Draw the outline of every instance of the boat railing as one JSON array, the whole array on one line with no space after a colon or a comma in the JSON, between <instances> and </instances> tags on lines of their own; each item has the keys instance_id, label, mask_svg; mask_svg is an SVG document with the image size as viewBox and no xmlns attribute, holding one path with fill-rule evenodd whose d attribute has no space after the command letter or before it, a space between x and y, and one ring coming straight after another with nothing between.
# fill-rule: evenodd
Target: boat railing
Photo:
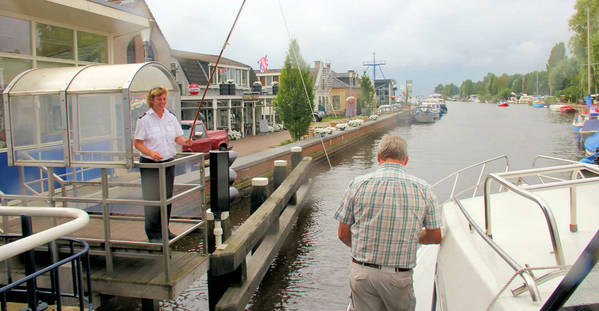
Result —
<instances>
[{"instance_id":1,"label":"boat railing","mask_svg":"<svg viewBox=\"0 0 599 311\"><path fill-rule=\"evenodd\" d=\"M531 192L534 190L543 190L563 188L570 188L570 231L577 232L577 224L576 186L599 182L599 177L576 178L580 176L584 177L581 171L589 171L595 174L599 175L599 168L594 165L582 163L531 169L493 174L489 174L485 181L485 193L484 197L485 219L485 227L486 235L492 238L491 199L491 184L493 181L499 183L507 189L527 199L532 201L541 209L546 221L557 265L565 265L564 255L554 216L548 204L542 198ZM508 180L511 179L520 180L527 176L536 176L552 174L553 173L569 173L572 178L571 180L560 180L533 185L517 185Z\"/></svg>"},{"instance_id":2,"label":"boat railing","mask_svg":"<svg viewBox=\"0 0 599 311\"><path fill-rule=\"evenodd\" d=\"M1 207L0 212L6 230L8 217L21 216L22 235L1 234L4 244L0 246L0 262L4 262L7 284L0 286L0 306L2 310L7 310L7 299L10 293L21 293L26 292L29 310L40 310L48 307L46 303L41 303L39 297L44 297L55 304L55 310L62 310L62 297L76 298L78 302L80 310L84 310L87 303L87 309L92 310L89 252L89 245L84 241L62 237L73 233L85 227L89 221L89 215L84 211L73 208L21 207ZM32 235L31 216L44 217L65 217L74 218L67 222L36 233ZM12 263L10 259L24 253L25 277L12 282ZM51 259L52 263L45 267L37 270L35 257L39 247L47 244L49 256L44 257ZM60 274L63 266L71 269L72 287L67 290L73 293L66 293L67 289L61 290ZM50 273L50 289L38 288L37 279ZM67 245L67 250L66 258L60 259L56 246L57 241ZM83 273L86 277L86 290L83 284ZM76 243L78 251L74 252ZM22 285L26 283L26 289Z\"/></svg>"},{"instance_id":3,"label":"boat railing","mask_svg":"<svg viewBox=\"0 0 599 311\"><path fill-rule=\"evenodd\" d=\"M564 255L555 220L551 210L543 199L530 191L536 190L566 188L570 188L570 210L571 220L570 229L573 233L577 230L576 217L576 186L584 184L599 182L599 177L585 178L581 171L587 170L599 175L599 168L592 165L575 162L566 165L509 172L509 161L507 156L503 155L470 166L455 172L436 182L433 186L435 188L442 183L453 179L453 185L449 198L454 201L468 222L470 228L476 231L481 237L514 271L515 275L520 275L524 280L525 284L512 292L515 296L528 289L533 301L537 301L539 294L537 285L558 272L536 279L532 273L532 268L520 264L516 261L492 239L491 218L491 192L492 180L500 185L499 191L506 189L533 201L540 207L546 220L558 267L564 266ZM504 173L491 173L484 179L485 227L484 231L475 221L466 210L458 198L472 191L471 197L475 197L478 192L486 167L491 163L505 158L506 168ZM477 181L474 185L459 191L456 188L461 176L466 172L480 167L480 173ZM529 176L535 176L539 178L541 184L531 185L523 184L523 178ZM569 173L570 180L550 176L551 173L565 173ZM562 159L545 156L538 156L537 159L547 159L555 161L568 161ZM544 183L543 177L553 181ZM512 183L507 179L513 179L517 183ZM513 281L513 276L506 286ZM533 166L537 164L535 159Z\"/></svg>"},{"instance_id":4,"label":"boat railing","mask_svg":"<svg viewBox=\"0 0 599 311\"><path fill-rule=\"evenodd\" d=\"M523 278L524 283L530 294L533 301L537 301L539 299L540 295L537 285L533 276L528 269L517 262L504 250L488 236L485 233L467 211L459 200L454 198L454 201L470 225L470 228L474 230L518 275ZM509 283L511 283L511 279Z\"/></svg>"},{"instance_id":5,"label":"boat railing","mask_svg":"<svg viewBox=\"0 0 599 311\"><path fill-rule=\"evenodd\" d=\"M532 166L534 168L536 168L539 161L545 161L545 162L549 161L553 163L564 164L575 164L580 162L567 159L560 158L544 155L538 155L533 159ZM556 181L556 180L561 181L565 180L565 179L543 174L537 175L539 182L544 183L546 179ZM581 171L575 172L579 177L584 178ZM576 176L570 176L570 179L574 179Z\"/></svg>"},{"instance_id":6,"label":"boat railing","mask_svg":"<svg viewBox=\"0 0 599 311\"><path fill-rule=\"evenodd\" d=\"M504 169L506 172L509 171L509 158L505 155L502 155L495 157L469 166L454 172L441 179L432 185L433 188L436 188L443 183L452 179L453 177L453 182L452 186L451 191L448 197L449 200L466 192L471 189L472 191L471 197L475 197L478 192L480 186L485 172L487 168L490 164L495 162L499 162L503 160L505 164ZM478 174L477 181L473 186L463 189L456 193L458 185L465 173L475 170L479 167L480 171Z\"/></svg>"}]
</instances>

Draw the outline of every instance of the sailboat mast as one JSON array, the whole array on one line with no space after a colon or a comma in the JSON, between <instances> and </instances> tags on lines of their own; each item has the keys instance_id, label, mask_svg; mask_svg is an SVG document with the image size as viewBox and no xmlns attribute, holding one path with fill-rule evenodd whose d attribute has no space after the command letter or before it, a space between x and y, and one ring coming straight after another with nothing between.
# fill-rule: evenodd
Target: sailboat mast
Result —
<instances>
[{"instance_id":1,"label":"sailboat mast","mask_svg":"<svg viewBox=\"0 0 599 311\"><path fill-rule=\"evenodd\" d=\"M587 62L588 82L588 90L587 94L591 95L591 64L590 43L590 8L588 3L587 5Z\"/></svg>"}]
</instances>

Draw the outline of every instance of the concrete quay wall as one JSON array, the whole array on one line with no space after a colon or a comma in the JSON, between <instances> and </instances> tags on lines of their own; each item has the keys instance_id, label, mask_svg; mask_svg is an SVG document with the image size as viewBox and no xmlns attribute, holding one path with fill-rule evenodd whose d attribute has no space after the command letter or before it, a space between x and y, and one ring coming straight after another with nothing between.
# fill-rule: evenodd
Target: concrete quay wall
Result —
<instances>
[{"instance_id":1,"label":"concrete quay wall","mask_svg":"<svg viewBox=\"0 0 599 311\"><path fill-rule=\"evenodd\" d=\"M241 189L247 187L253 177L271 177L275 160L287 160L290 166L290 149L297 146L302 147L302 155L311 157L316 161L325 158L324 148L329 156L361 140L390 129L396 126L401 122L407 122L409 119L409 111L400 111L400 112L384 115L373 121L367 121L358 127L349 127L343 131L337 130L332 134L321 138L316 137L256 153L241 157L233 164L232 168L235 169L238 175L235 183L237 187Z\"/></svg>"}]
</instances>

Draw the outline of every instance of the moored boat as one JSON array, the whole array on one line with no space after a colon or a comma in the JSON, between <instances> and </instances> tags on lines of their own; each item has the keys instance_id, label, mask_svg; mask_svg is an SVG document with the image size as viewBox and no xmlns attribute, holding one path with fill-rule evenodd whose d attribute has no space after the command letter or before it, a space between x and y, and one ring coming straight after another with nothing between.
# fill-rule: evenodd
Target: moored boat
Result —
<instances>
[{"instance_id":1,"label":"moored boat","mask_svg":"<svg viewBox=\"0 0 599 311\"><path fill-rule=\"evenodd\" d=\"M413 122L420 123L434 123L440 117L439 110L433 111L435 105L439 104L422 103L411 111L412 117Z\"/></svg>"},{"instance_id":2,"label":"moored boat","mask_svg":"<svg viewBox=\"0 0 599 311\"><path fill-rule=\"evenodd\" d=\"M583 158L578 161L582 163L595 164L599 164L599 152L597 152L595 153L590 155Z\"/></svg>"},{"instance_id":3,"label":"moored boat","mask_svg":"<svg viewBox=\"0 0 599 311\"><path fill-rule=\"evenodd\" d=\"M496 106L501 107L508 107L509 105L507 101L502 101L496 104L498 105Z\"/></svg>"},{"instance_id":4,"label":"moored boat","mask_svg":"<svg viewBox=\"0 0 599 311\"><path fill-rule=\"evenodd\" d=\"M551 104L550 103L549 108L551 111L560 112L562 107L567 106L564 104Z\"/></svg>"},{"instance_id":5,"label":"moored boat","mask_svg":"<svg viewBox=\"0 0 599 311\"><path fill-rule=\"evenodd\" d=\"M589 155L594 154L599 151L599 134L595 133L584 140L584 146L586 154Z\"/></svg>"},{"instance_id":6,"label":"moored boat","mask_svg":"<svg viewBox=\"0 0 599 311\"><path fill-rule=\"evenodd\" d=\"M599 237L598 227L599 211L594 207L599 186L599 166L544 156L537 157L533 163L533 168L509 172L509 161L507 156L500 156L465 168L439 181L433 186L448 185L449 198L442 206L444 229L443 240L439 248L434 276L433 309L440 310L540 310L587 310L596 308L599 304L599 298L591 282L597 278L596 266ZM535 165L539 161L560 161L558 165L539 167ZM563 293L575 291L572 299L564 298ZM497 169L497 173L490 173L483 178L491 167ZM455 186L464 186L463 191Z\"/></svg>"},{"instance_id":7,"label":"moored boat","mask_svg":"<svg viewBox=\"0 0 599 311\"><path fill-rule=\"evenodd\" d=\"M547 105L543 102L536 102L532 104L533 107L538 108L545 108L546 106Z\"/></svg>"},{"instance_id":8,"label":"moored boat","mask_svg":"<svg viewBox=\"0 0 599 311\"><path fill-rule=\"evenodd\" d=\"M571 106L567 105L565 105L559 108L560 113L561 112L566 113L572 113L576 112L576 109Z\"/></svg>"}]
</instances>

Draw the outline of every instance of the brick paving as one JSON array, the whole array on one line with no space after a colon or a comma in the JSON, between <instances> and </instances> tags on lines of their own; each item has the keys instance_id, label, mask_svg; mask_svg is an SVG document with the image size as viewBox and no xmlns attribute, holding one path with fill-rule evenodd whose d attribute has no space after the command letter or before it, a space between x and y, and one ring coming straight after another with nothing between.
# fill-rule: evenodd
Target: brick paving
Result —
<instances>
[{"instance_id":1,"label":"brick paving","mask_svg":"<svg viewBox=\"0 0 599 311\"><path fill-rule=\"evenodd\" d=\"M230 144L237 153L239 157L263 151L272 148L278 147L283 142L287 140L291 139L290 135L288 131L284 130L285 131L281 131L270 133L261 134L254 136L247 136L241 139L237 140L230 141Z\"/></svg>"}]
</instances>

